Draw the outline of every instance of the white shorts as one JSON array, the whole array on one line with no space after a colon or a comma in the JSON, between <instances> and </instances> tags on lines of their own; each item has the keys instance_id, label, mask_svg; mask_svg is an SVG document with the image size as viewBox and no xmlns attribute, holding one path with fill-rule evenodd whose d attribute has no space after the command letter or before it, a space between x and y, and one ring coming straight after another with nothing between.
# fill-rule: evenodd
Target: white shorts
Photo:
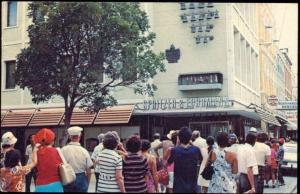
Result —
<instances>
[{"instance_id":1,"label":"white shorts","mask_svg":"<svg viewBox=\"0 0 300 194\"><path fill-rule=\"evenodd\" d=\"M169 183L167 187L172 189L173 188L174 178L174 172L168 172L169 178Z\"/></svg>"}]
</instances>

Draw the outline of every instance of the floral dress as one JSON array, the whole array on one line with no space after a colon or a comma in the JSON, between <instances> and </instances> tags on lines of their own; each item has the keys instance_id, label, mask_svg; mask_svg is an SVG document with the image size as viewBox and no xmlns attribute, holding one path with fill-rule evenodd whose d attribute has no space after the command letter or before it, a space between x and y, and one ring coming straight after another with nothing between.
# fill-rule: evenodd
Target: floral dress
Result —
<instances>
[{"instance_id":1,"label":"floral dress","mask_svg":"<svg viewBox=\"0 0 300 194\"><path fill-rule=\"evenodd\" d=\"M17 167L9 168L1 168L1 192L25 192L25 175L29 173L31 170L32 169L28 166L15 166Z\"/></svg>"},{"instance_id":2,"label":"floral dress","mask_svg":"<svg viewBox=\"0 0 300 194\"><path fill-rule=\"evenodd\" d=\"M208 193L236 193L236 185L235 178L234 174L232 174L231 166L232 165L227 162L225 158L225 154L224 150L214 149L214 151L216 155L216 159L213 164L214 168L214 173L208 187Z\"/></svg>"}]
</instances>

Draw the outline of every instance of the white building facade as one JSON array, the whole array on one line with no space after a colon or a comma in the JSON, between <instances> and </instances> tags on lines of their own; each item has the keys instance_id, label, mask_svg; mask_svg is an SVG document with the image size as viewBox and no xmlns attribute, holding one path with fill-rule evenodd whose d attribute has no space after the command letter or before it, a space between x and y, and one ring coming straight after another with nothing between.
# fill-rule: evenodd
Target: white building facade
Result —
<instances>
[{"instance_id":1,"label":"white building facade","mask_svg":"<svg viewBox=\"0 0 300 194\"><path fill-rule=\"evenodd\" d=\"M178 129L182 126L186 125L201 131L202 136L215 135L218 130L233 131L243 139L251 126L259 128L261 117L248 107L251 103L260 107L260 70L258 62L258 24L256 4L252 3L141 3L141 7L148 14L151 30L156 33L156 39L153 48L155 52L161 52L167 50L167 59L165 63L167 71L163 73L158 73L151 82L157 85L158 89L153 98L134 94L133 90L126 88L118 88L114 90L114 94L120 105L129 104L133 105L127 122L119 123L99 122L95 123L100 114L96 114L89 124L81 124L85 129L85 145L89 144L87 140L94 137L99 133L109 130L117 130L124 139L133 133L140 133L142 137L151 138L154 132L166 133L171 129ZM1 66L2 72L1 79L1 129L10 130L20 127L27 128L24 138L39 129L42 125L30 123L35 119L36 109L32 114L26 125L4 127L5 117L9 115L7 109L24 108L62 107L62 99L56 98L48 103L36 105L31 102L30 92L24 91L14 86L12 65L21 49L27 46L28 39L26 30L31 21L27 16L28 2L16 2L12 6L10 2L2 2L2 49ZM53 128L61 137L63 128L62 123L63 115L57 123L45 125Z\"/></svg>"}]
</instances>

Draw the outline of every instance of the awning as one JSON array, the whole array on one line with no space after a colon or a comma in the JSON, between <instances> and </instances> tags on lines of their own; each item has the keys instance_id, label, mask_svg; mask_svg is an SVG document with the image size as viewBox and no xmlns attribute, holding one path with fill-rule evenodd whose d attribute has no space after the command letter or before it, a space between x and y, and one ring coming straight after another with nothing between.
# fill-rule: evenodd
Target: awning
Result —
<instances>
[{"instance_id":1,"label":"awning","mask_svg":"<svg viewBox=\"0 0 300 194\"><path fill-rule=\"evenodd\" d=\"M291 122L290 122L286 124L287 128L287 130L297 130L298 126L297 128L297 125Z\"/></svg>"},{"instance_id":2,"label":"awning","mask_svg":"<svg viewBox=\"0 0 300 194\"><path fill-rule=\"evenodd\" d=\"M35 113L32 119L29 124L29 126L57 126L60 122L61 121L64 114L64 108L48 109L44 108L46 109L40 109L37 111Z\"/></svg>"},{"instance_id":3,"label":"awning","mask_svg":"<svg viewBox=\"0 0 300 194\"><path fill-rule=\"evenodd\" d=\"M261 118L262 120L266 122L277 126L281 126L281 124L279 122L272 113L269 112L262 109L256 108L255 111Z\"/></svg>"},{"instance_id":4,"label":"awning","mask_svg":"<svg viewBox=\"0 0 300 194\"><path fill-rule=\"evenodd\" d=\"M85 112L85 111L78 108L75 108L72 115L70 124L73 125L91 125L95 119L96 113L91 113ZM63 118L60 124L60 125L64 125L64 118Z\"/></svg>"},{"instance_id":5,"label":"awning","mask_svg":"<svg viewBox=\"0 0 300 194\"><path fill-rule=\"evenodd\" d=\"M123 124L128 123L131 117L134 107L134 105L118 105L120 106L109 107L103 110L100 110L94 122L94 124Z\"/></svg>"},{"instance_id":6,"label":"awning","mask_svg":"<svg viewBox=\"0 0 300 194\"><path fill-rule=\"evenodd\" d=\"M30 121L35 111L34 109L28 110L28 109L26 110L11 110L6 114L4 118L1 122L1 127L26 127Z\"/></svg>"}]
</instances>

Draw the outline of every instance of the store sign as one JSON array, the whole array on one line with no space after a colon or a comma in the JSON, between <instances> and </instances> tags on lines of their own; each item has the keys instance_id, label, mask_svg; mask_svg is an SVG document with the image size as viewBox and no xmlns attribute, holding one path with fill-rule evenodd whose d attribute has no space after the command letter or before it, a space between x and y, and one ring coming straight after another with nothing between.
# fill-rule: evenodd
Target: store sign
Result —
<instances>
[{"instance_id":1,"label":"store sign","mask_svg":"<svg viewBox=\"0 0 300 194\"><path fill-rule=\"evenodd\" d=\"M286 117L289 121L297 123L298 116L297 111L298 110L293 110L295 111L285 111Z\"/></svg>"},{"instance_id":2,"label":"store sign","mask_svg":"<svg viewBox=\"0 0 300 194\"><path fill-rule=\"evenodd\" d=\"M145 100L143 104L144 111L155 110L174 110L187 109L208 108L225 108L233 106L233 102L227 97L192 97L190 98L182 98L178 99L174 98L161 99L149 100Z\"/></svg>"},{"instance_id":3,"label":"store sign","mask_svg":"<svg viewBox=\"0 0 300 194\"><path fill-rule=\"evenodd\" d=\"M268 100L268 104L272 106L276 106L278 102L278 100L277 96L273 95L271 95L270 97L269 95L267 102Z\"/></svg>"},{"instance_id":4,"label":"store sign","mask_svg":"<svg viewBox=\"0 0 300 194\"><path fill-rule=\"evenodd\" d=\"M298 105L296 104L298 104L297 101L279 101L278 100L277 109L282 110L297 110Z\"/></svg>"}]
</instances>

